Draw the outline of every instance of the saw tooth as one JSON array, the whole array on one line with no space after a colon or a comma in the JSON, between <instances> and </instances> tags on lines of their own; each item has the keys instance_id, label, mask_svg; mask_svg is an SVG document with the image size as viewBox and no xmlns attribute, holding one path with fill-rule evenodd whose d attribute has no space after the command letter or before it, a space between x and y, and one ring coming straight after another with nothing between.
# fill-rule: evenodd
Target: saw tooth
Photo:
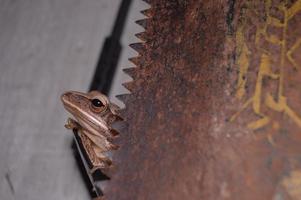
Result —
<instances>
[{"instance_id":1,"label":"saw tooth","mask_svg":"<svg viewBox=\"0 0 301 200\"><path fill-rule=\"evenodd\" d=\"M145 16L150 18L151 16L152 18L152 9L148 9L140 11L141 13L141 14L145 15Z\"/></svg>"},{"instance_id":2,"label":"saw tooth","mask_svg":"<svg viewBox=\"0 0 301 200\"><path fill-rule=\"evenodd\" d=\"M120 115L120 111L122 110L119 110L118 113L119 114L115 116L116 118L116 122L120 121L124 121L123 117Z\"/></svg>"},{"instance_id":3,"label":"saw tooth","mask_svg":"<svg viewBox=\"0 0 301 200\"><path fill-rule=\"evenodd\" d=\"M136 21L136 23L144 28L145 32L141 32L134 35L142 42L133 43L128 45L138 53L138 55L128 59L137 67L132 67L123 69L124 72L134 79L139 78L144 69L142 67L149 63L147 51L149 50L150 46L148 42L149 40L150 32L149 27L153 25L151 21L147 18L152 17L154 11L151 8L141 11L142 14L146 16L146 18ZM127 124L129 120L127 113L133 98L132 96L138 91L136 87L138 83L133 81L129 81L131 82L126 82L122 84L124 87L130 91L130 93L117 95L115 97L123 103L125 107L120 110L118 115L123 119L122 129L127 129ZM124 137L122 134L123 131L116 129L111 129L112 139L112 143L114 140L114 144L116 144L115 148L112 147L112 149L116 150L117 154L122 150ZM119 167L120 163L118 161L118 156L114 157L115 153L111 158L113 163L108 167L101 170L107 175L114 180L114 175ZM105 196L106 194L106 187L107 186L103 185L102 190ZM142 0L149 4L151 3L151 0ZM119 126L115 128L120 128Z\"/></svg>"},{"instance_id":4,"label":"saw tooth","mask_svg":"<svg viewBox=\"0 0 301 200\"><path fill-rule=\"evenodd\" d=\"M116 137L120 134L118 130L114 129L111 129L110 132L114 138L115 137Z\"/></svg>"},{"instance_id":5,"label":"saw tooth","mask_svg":"<svg viewBox=\"0 0 301 200\"><path fill-rule=\"evenodd\" d=\"M115 163L113 159L113 163L109 168L106 168L101 170L103 174L104 174L108 177L110 178L114 177L114 173L115 174L117 169L115 165L114 164ZM105 181L101 181L96 184L98 185L100 184L103 186L100 188L105 188L104 185L101 184L104 184L107 182Z\"/></svg>"},{"instance_id":6,"label":"saw tooth","mask_svg":"<svg viewBox=\"0 0 301 200\"><path fill-rule=\"evenodd\" d=\"M149 19L143 19L135 21L135 23L141 26L145 29L147 28L148 20Z\"/></svg>"},{"instance_id":7,"label":"saw tooth","mask_svg":"<svg viewBox=\"0 0 301 200\"><path fill-rule=\"evenodd\" d=\"M120 95L116 95L116 98L123 102L125 102L129 100L130 99L130 95L132 94L122 94Z\"/></svg>"},{"instance_id":8,"label":"saw tooth","mask_svg":"<svg viewBox=\"0 0 301 200\"><path fill-rule=\"evenodd\" d=\"M147 41L147 36L146 32L141 32L134 35L136 36L136 37L145 42Z\"/></svg>"},{"instance_id":9,"label":"saw tooth","mask_svg":"<svg viewBox=\"0 0 301 200\"><path fill-rule=\"evenodd\" d=\"M128 82L122 83L123 86L131 92L133 91L134 87L134 83L135 82L132 81Z\"/></svg>"},{"instance_id":10,"label":"saw tooth","mask_svg":"<svg viewBox=\"0 0 301 200\"><path fill-rule=\"evenodd\" d=\"M131 43L133 44L128 45L140 54L142 55L145 50L145 45L142 43Z\"/></svg>"},{"instance_id":11,"label":"saw tooth","mask_svg":"<svg viewBox=\"0 0 301 200\"><path fill-rule=\"evenodd\" d=\"M123 69L124 73L125 73L134 79L135 79L135 78L137 74L137 67L130 67L132 68L127 68Z\"/></svg>"},{"instance_id":12,"label":"saw tooth","mask_svg":"<svg viewBox=\"0 0 301 200\"><path fill-rule=\"evenodd\" d=\"M143 65L144 63L142 58L140 57L142 56L137 56L135 57L134 57L127 59L135 65L139 67ZM127 70L125 72L127 73L128 70L124 69L125 70ZM130 69L129 67L128 69ZM134 69L133 70L134 72Z\"/></svg>"},{"instance_id":13,"label":"saw tooth","mask_svg":"<svg viewBox=\"0 0 301 200\"><path fill-rule=\"evenodd\" d=\"M112 143L112 148L113 150L117 150L121 147L119 145L113 144Z\"/></svg>"}]
</instances>

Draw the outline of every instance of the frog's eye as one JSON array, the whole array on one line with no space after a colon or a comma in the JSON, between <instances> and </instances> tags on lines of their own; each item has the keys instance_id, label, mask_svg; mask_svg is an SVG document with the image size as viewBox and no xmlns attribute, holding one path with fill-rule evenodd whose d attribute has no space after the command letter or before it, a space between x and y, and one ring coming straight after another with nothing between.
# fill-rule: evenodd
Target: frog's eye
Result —
<instances>
[{"instance_id":1,"label":"frog's eye","mask_svg":"<svg viewBox=\"0 0 301 200\"><path fill-rule=\"evenodd\" d=\"M98 99L92 99L91 101L94 107L101 107L105 105Z\"/></svg>"},{"instance_id":2,"label":"frog's eye","mask_svg":"<svg viewBox=\"0 0 301 200\"><path fill-rule=\"evenodd\" d=\"M93 111L97 112L101 112L105 110L105 106L102 101L99 101L101 100L94 98L96 99L92 99L91 102L91 106L93 110Z\"/></svg>"}]
</instances>

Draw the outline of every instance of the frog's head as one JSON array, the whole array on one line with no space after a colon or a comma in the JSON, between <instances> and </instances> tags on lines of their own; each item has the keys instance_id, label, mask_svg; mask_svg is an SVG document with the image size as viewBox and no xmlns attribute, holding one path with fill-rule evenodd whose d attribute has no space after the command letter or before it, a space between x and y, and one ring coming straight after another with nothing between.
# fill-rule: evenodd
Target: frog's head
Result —
<instances>
[{"instance_id":1,"label":"frog's head","mask_svg":"<svg viewBox=\"0 0 301 200\"><path fill-rule=\"evenodd\" d=\"M80 127L93 133L101 132L106 131L110 131L111 124L115 121L121 119L118 113L119 107L114 104L109 102L108 98L104 95L97 91L92 91L88 93L85 93L73 91L69 91L64 93L61 97L63 103L65 108L68 112L74 116L75 120L80 126Z\"/></svg>"}]
</instances>

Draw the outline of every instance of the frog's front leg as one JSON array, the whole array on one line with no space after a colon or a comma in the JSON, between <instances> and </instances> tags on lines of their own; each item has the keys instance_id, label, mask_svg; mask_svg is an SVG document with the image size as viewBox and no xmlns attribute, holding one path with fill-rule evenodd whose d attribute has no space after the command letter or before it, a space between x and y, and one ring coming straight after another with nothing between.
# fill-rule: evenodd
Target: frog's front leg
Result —
<instances>
[{"instance_id":1,"label":"frog's front leg","mask_svg":"<svg viewBox=\"0 0 301 200\"><path fill-rule=\"evenodd\" d=\"M70 129L80 129L81 127L78 122L77 122L73 119L72 118L68 118L66 125L65 123L65 128Z\"/></svg>"},{"instance_id":2,"label":"frog's front leg","mask_svg":"<svg viewBox=\"0 0 301 200\"><path fill-rule=\"evenodd\" d=\"M96 164L98 165L95 165L89 170L92 175L96 170L100 170L102 171L107 169L112 165L112 161L109 159L105 157L100 158L99 156L98 158L100 161L100 163Z\"/></svg>"}]
</instances>

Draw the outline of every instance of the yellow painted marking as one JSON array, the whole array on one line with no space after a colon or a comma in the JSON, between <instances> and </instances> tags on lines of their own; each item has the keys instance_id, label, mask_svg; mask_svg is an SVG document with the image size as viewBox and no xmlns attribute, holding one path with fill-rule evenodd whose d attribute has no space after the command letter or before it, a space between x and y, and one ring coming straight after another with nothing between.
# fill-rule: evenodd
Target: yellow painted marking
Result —
<instances>
[{"instance_id":1,"label":"yellow painted marking","mask_svg":"<svg viewBox=\"0 0 301 200\"><path fill-rule=\"evenodd\" d=\"M265 104L270 108L278 112L282 112L283 111L283 107L275 101L271 94L269 92L266 96L265 100Z\"/></svg>"},{"instance_id":2,"label":"yellow painted marking","mask_svg":"<svg viewBox=\"0 0 301 200\"><path fill-rule=\"evenodd\" d=\"M250 52L244 40L244 36L242 30L242 28L240 28L237 32L236 36L237 48L236 54L239 55L238 58L237 62L240 67L240 71L238 79L237 87L236 96L238 99L242 99L242 98L245 94L245 87L247 79L246 74L248 70L249 66L249 56Z\"/></svg>"},{"instance_id":3,"label":"yellow painted marking","mask_svg":"<svg viewBox=\"0 0 301 200\"><path fill-rule=\"evenodd\" d=\"M288 51L287 53L287 57L288 59L295 68L295 69L299 69L301 67L299 66L298 66L297 62L293 59L292 55L297 48L301 46L301 38L298 38L298 39L294 44Z\"/></svg>"},{"instance_id":4,"label":"yellow painted marking","mask_svg":"<svg viewBox=\"0 0 301 200\"><path fill-rule=\"evenodd\" d=\"M266 125L270 122L270 118L266 116L264 117L263 118L256 121L252 122L247 125L248 128L253 129L258 129Z\"/></svg>"},{"instance_id":5,"label":"yellow painted marking","mask_svg":"<svg viewBox=\"0 0 301 200\"><path fill-rule=\"evenodd\" d=\"M284 106L284 112L297 124L300 128L301 126L301 120L300 116L295 113L286 103Z\"/></svg>"},{"instance_id":6,"label":"yellow painted marking","mask_svg":"<svg viewBox=\"0 0 301 200\"><path fill-rule=\"evenodd\" d=\"M301 9L301 0L296 1L287 11L288 15L288 17L287 15L288 19L290 19L296 15Z\"/></svg>"},{"instance_id":7,"label":"yellow painted marking","mask_svg":"<svg viewBox=\"0 0 301 200\"><path fill-rule=\"evenodd\" d=\"M229 120L232 121L239 117L240 113L248 107L251 106L253 111L259 118L258 120L249 122L246 127L254 130L265 127L272 119L261 111L262 106L266 106L274 111L284 113L290 118L301 128L301 117L288 105L286 100L287 98L284 93L285 69L287 66L287 59L296 69L300 68L292 56L296 49L301 46L301 35L289 50L287 46L287 37L288 21L301 10L301 0L299 0L293 4L289 9L285 7L286 3L281 4L277 7L283 12L284 18L283 23L278 19L275 18L270 15L271 0L265 0L265 11L267 14L267 19L264 25L260 27L257 27L255 38L255 43L256 47L261 54L259 69L253 94L243 105ZM245 87L247 83L247 79L246 75L250 64L250 57L251 53L246 44L244 36L245 30L244 28L245 24L241 23L238 27L236 34L237 53L238 57L237 64L239 67L239 74L236 94L236 98L240 100L245 96ZM279 46L281 50L280 56L280 63L274 67L279 69L277 74L272 71L272 59L274 55L260 47L260 39L263 38L270 43ZM263 80L265 77L269 77L278 81L278 92L275 98L268 92L262 94ZM267 29L270 26L278 27L282 29L281 40L277 36L268 34ZM278 124L276 121L271 124Z\"/></svg>"},{"instance_id":8,"label":"yellow painted marking","mask_svg":"<svg viewBox=\"0 0 301 200\"><path fill-rule=\"evenodd\" d=\"M284 27L284 24L278 19L274 17L269 16L267 20L269 21L267 23L275 27L282 28L280 27Z\"/></svg>"}]
</instances>

